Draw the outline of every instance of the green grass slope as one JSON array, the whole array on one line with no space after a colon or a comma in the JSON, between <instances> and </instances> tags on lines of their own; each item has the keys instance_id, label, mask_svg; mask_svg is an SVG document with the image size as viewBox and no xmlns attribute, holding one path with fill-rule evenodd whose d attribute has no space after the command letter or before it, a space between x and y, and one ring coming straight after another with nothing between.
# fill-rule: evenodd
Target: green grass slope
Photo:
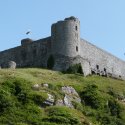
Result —
<instances>
[{"instance_id":1,"label":"green grass slope","mask_svg":"<svg viewBox=\"0 0 125 125\"><path fill-rule=\"evenodd\" d=\"M125 97L125 81L108 78L104 77L94 76L83 77L82 75L78 74L64 74L60 72L43 69L35 68L26 68L24 69L18 69L14 70L6 69L1 69L0 72L0 125L91 125L125 125L125 103L122 101ZM79 94L82 100L82 103L73 103L75 108L76 109L72 109L64 106L53 106L43 107L42 104L47 97L47 92L51 93L55 98L55 100L62 99L64 95L61 91L62 86L72 86ZM34 90L33 87L34 84L39 84L41 85L45 83L49 84L49 88L41 87L39 91Z\"/></svg>"}]
</instances>

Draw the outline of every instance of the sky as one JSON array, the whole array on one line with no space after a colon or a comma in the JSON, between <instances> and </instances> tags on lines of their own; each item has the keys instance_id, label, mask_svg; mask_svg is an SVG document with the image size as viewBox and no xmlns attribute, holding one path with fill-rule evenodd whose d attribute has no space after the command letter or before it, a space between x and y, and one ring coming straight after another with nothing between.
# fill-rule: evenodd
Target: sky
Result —
<instances>
[{"instance_id":1,"label":"sky","mask_svg":"<svg viewBox=\"0 0 125 125\"><path fill-rule=\"evenodd\" d=\"M79 18L81 26L80 28L81 34L81 38L82 38L103 49L124 60L125 60L125 54L124 56L125 50L125 0L0 0L0 51L1 51L18 46L21 44L21 39L27 38L28 37L34 40L35 40L47 37L51 35L51 25L54 23L67 17L74 16L78 18ZM28 35L26 35L26 32L30 30L32 32Z\"/></svg>"}]
</instances>

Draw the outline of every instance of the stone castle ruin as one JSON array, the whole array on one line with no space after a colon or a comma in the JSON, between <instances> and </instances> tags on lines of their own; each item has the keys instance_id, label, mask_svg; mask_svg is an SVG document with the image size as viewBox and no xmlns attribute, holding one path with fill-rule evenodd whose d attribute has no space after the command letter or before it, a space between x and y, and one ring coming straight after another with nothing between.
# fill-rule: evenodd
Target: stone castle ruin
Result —
<instances>
[{"instance_id":1,"label":"stone castle ruin","mask_svg":"<svg viewBox=\"0 0 125 125\"><path fill-rule=\"evenodd\" d=\"M8 62L10 62L18 67L47 67L47 62L50 56L53 56L54 60L54 64L52 68L53 70L64 71L68 69L71 65L80 63L82 66L85 77L86 76L93 73L106 76L108 75L116 78L125 79L125 62L120 59L101 49L81 38L80 37L80 22L77 18L73 17L69 17L62 21L58 21L57 23L52 24L51 31L51 36L43 39L40 39L36 41L34 41L28 38L21 40L21 46L20 46L0 52L0 65L2 68L6 68L8 66ZM16 64L13 63L15 62Z\"/></svg>"}]
</instances>

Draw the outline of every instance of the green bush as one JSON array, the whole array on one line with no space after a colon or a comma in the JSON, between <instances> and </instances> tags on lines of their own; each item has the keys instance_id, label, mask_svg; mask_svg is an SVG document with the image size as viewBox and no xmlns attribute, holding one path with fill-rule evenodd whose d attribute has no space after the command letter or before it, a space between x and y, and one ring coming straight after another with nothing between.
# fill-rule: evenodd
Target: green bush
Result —
<instances>
[{"instance_id":1,"label":"green bush","mask_svg":"<svg viewBox=\"0 0 125 125\"><path fill-rule=\"evenodd\" d=\"M15 83L15 93L13 93L17 96L20 92L21 94L22 89L20 83L15 82L14 85Z\"/></svg>"},{"instance_id":2,"label":"green bush","mask_svg":"<svg viewBox=\"0 0 125 125\"><path fill-rule=\"evenodd\" d=\"M82 104L75 101L72 101L72 103L75 109L80 110L78 111L83 111L83 107Z\"/></svg>"},{"instance_id":3,"label":"green bush","mask_svg":"<svg viewBox=\"0 0 125 125\"><path fill-rule=\"evenodd\" d=\"M120 105L116 100L112 99L110 99L108 103L108 106L110 110L111 115L113 116L120 117L120 113L122 112L122 109Z\"/></svg>"},{"instance_id":4,"label":"green bush","mask_svg":"<svg viewBox=\"0 0 125 125\"><path fill-rule=\"evenodd\" d=\"M18 123L15 125L27 125L29 124L23 123Z\"/></svg>"},{"instance_id":5,"label":"green bush","mask_svg":"<svg viewBox=\"0 0 125 125\"><path fill-rule=\"evenodd\" d=\"M77 115L76 114L75 112L70 109L66 107L62 107L58 106L60 107L56 106L52 106L54 107L50 107L46 109L46 110L48 117L49 118L44 118L44 121L48 121L49 119L50 122L59 123L65 124L74 125L80 124L80 122Z\"/></svg>"},{"instance_id":6,"label":"green bush","mask_svg":"<svg viewBox=\"0 0 125 125\"><path fill-rule=\"evenodd\" d=\"M17 96L18 100L21 102L23 103L21 104L25 104L28 103L29 99L27 92L21 91Z\"/></svg>"},{"instance_id":7,"label":"green bush","mask_svg":"<svg viewBox=\"0 0 125 125\"><path fill-rule=\"evenodd\" d=\"M1 87L0 94L0 115L2 113L10 107L11 107L13 103L12 104L11 94L6 91L2 90L2 89Z\"/></svg>"},{"instance_id":8,"label":"green bush","mask_svg":"<svg viewBox=\"0 0 125 125\"><path fill-rule=\"evenodd\" d=\"M47 99L48 95L46 93L40 92L33 92L31 95L34 102L39 105L42 105L45 100Z\"/></svg>"},{"instance_id":9,"label":"green bush","mask_svg":"<svg viewBox=\"0 0 125 125\"><path fill-rule=\"evenodd\" d=\"M9 92L10 92L11 96L15 96L18 100L20 102L24 104L28 102L29 100L29 94L31 90L30 85L29 87L29 82L25 80L18 78L13 79L15 78L10 78L8 79L7 80L3 82L2 87L3 89Z\"/></svg>"},{"instance_id":10,"label":"green bush","mask_svg":"<svg viewBox=\"0 0 125 125\"><path fill-rule=\"evenodd\" d=\"M45 123L45 121L48 122L52 122L61 124L61 123L65 124L68 123L66 124L70 123L70 119L68 119L62 116L53 116L45 118L43 120Z\"/></svg>"},{"instance_id":11,"label":"green bush","mask_svg":"<svg viewBox=\"0 0 125 125\"><path fill-rule=\"evenodd\" d=\"M53 69L55 62L53 55L50 55L47 61L47 68L49 69Z\"/></svg>"},{"instance_id":12,"label":"green bush","mask_svg":"<svg viewBox=\"0 0 125 125\"><path fill-rule=\"evenodd\" d=\"M98 90L98 87L96 85L92 84L93 85L88 85L86 86L84 91L82 92L81 93L81 98L84 100L85 104L85 105L90 106L93 108L97 109L98 108L102 108L103 106L103 101L104 101L101 96L101 95Z\"/></svg>"},{"instance_id":13,"label":"green bush","mask_svg":"<svg viewBox=\"0 0 125 125\"><path fill-rule=\"evenodd\" d=\"M112 121L112 117L106 114L104 114L100 113L99 115L98 113L97 119L101 124L102 125L118 125L113 122L115 121Z\"/></svg>"},{"instance_id":14,"label":"green bush","mask_svg":"<svg viewBox=\"0 0 125 125\"><path fill-rule=\"evenodd\" d=\"M18 101L23 102L21 103L25 104L29 102L29 94L30 90L28 86L27 88L27 84L28 84L30 83L26 81L21 79L18 79L13 82L13 83L15 86L15 88L14 93L15 91L14 95L17 97Z\"/></svg>"},{"instance_id":15,"label":"green bush","mask_svg":"<svg viewBox=\"0 0 125 125\"><path fill-rule=\"evenodd\" d=\"M6 91L11 93L12 94L16 93L15 92L15 86L13 82L15 81L12 79L8 79L3 82L1 88L2 86L2 89Z\"/></svg>"},{"instance_id":16,"label":"green bush","mask_svg":"<svg viewBox=\"0 0 125 125\"><path fill-rule=\"evenodd\" d=\"M98 118L97 120L102 124L100 125L125 125L124 121L118 118L114 117L111 116L107 114L103 114L101 113Z\"/></svg>"},{"instance_id":17,"label":"green bush","mask_svg":"<svg viewBox=\"0 0 125 125\"><path fill-rule=\"evenodd\" d=\"M75 64L73 65L72 65L68 68L66 72L69 73L73 73L74 74L78 73L83 74L83 72L81 64Z\"/></svg>"},{"instance_id":18,"label":"green bush","mask_svg":"<svg viewBox=\"0 0 125 125\"><path fill-rule=\"evenodd\" d=\"M118 93L116 93L114 89L110 87L108 89L108 94L114 97L114 98L118 98Z\"/></svg>"},{"instance_id":19,"label":"green bush","mask_svg":"<svg viewBox=\"0 0 125 125\"><path fill-rule=\"evenodd\" d=\"M97 114L95 110L91 109L91 107L89 106L83 106L83 111L82 111L85 116L96 117Z\"/></svg>"}]
</instances>

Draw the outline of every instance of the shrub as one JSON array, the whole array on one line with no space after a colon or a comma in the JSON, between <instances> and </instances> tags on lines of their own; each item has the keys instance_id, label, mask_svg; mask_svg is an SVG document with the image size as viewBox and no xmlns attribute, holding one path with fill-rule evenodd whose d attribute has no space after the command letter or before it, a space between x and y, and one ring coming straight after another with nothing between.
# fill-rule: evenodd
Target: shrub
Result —
<instances>
[{"instance_id":1,"label":"shrub","mask_svg":"<svg viewBox=\"0 0 125 125\"><path fill-rule=\"evenodd\" d=\"M25 91L29 92L30 88L29 86L29 82L25 80L19 78L15 79L16 78L10 78L8 79L2 83L2 88L7 91L14 95L14 96L18 96L19 93L21 93L21 91Z\"/></svg>"},{"instance_id":2,"label":"shrub","mask_svg":"<svg viewBox=\"0 0 125 125\"><path fill-rule=\"evenodd\" d=\"M27 125L29 124L23 123L18 123L15 125Z\"/></svg>"},{"instance_id":3,"label":"shrub","mask_svg":"<svg viewBox=\"0 0 125 125\"><path fill-rule=\"evenodd\" d=\"M102 125L114 125L114 121L112 121L112 117L106 114L104 114L100 113L99 115L98 113L97 119L100 123L101 122ZM116 125L116 124L115 123L115 125Z\"/></svg>"},{"instance_id":4,"label":"shrub","mask_svg":"<svg viewBox=\"0 0 125 125\"><path fill-rule=\"evenodd\" d=\"M70 119L68 119L62 116L50 116L52 117L47 117L43 119L44 123L46 120L46 122L50 122L61 123L59 124L64 123L62 124L66 123L64 124L69 123L70 123Z\"/></svg>"},{"instance_id":5,"label":"shrub","mask_svg":"<svg viewBox=\"0 0 125 125\"><path fill-rule=\"evenodd\" d=\"M15 92L15 85L13 84L13 80L11 79L9 79L5 81L2 83L2 86L3 90L10 92L12 94L16 93Z\"/></svg>"},{"instance_id":6,"label":"shrub","mask_svg":"<svg viewBox=\"0 0 125 125\"><path fill-rule=\"evenodd\" d=\"M75 64L71 66L67 69L67 71L65 72L69 73L73 73L74 74L78 73L83 74L83 72L81 64Z\"/></svg>"},{"instance_id":7,"label":"shrub","mask_svg":"<svg viewBox=\"0 0 125 125\"><path fill-rule=\"evenodd\" d=\"M110 110L111 115L113 116L120 117L120 113L122 112L122 109L120 105L116 100L112 99L110 99L108 103L108 106Z\"/></svg>"},{"instance_id":8,"label":"shrub","mask_svg":"<svg viewBox=\"0 0 125 125\"><path fill-rule=\"evenodd\" d=\"M54 107L50 107L46 109L47 115L48 113L48 118L44 118L43 120L45 121L49 121L55 123L67 124L71 125L75 125L80 124L79 118L78 117L76 113L77 112L73 112L76 110L69 109L71 108L56 106L52 106Z\"/></svg>"},{"instance_id":9,"label":"shrub","mask_svg":"<svg viewBox=\"0 0 125 125\"><path fill-rule=\"evenodd\" d=\"M115 92L113 88L109 87L108 90L108 94L116 98L118 98L118 94Z\"/></svg>"},{"instance_id":10,"label":"shrub","mask_svg":"<svg viewBox=\"0 0 125 125\"><path fill-rule=\"evenodd\" d=\"M39 105L42 105L45 100L47 99L48 95L46 93L40 92L33 92L32 94L32 98L35 103Z\"/></svg>"},{"instance_id":11,"label":"shrub","mask_svg":"<svg viewBox=\"0 0 125 125\"><path fill-rule=\"evenodd\" d=\"M81 98L84 100L85 104L86 105L91 106L91 107L96 109L97 108L101 108L103 105L103 101L104 101L101 96L101 95L98 90L98 87L96 85L92 84L93 85L88 85L86 86L84 91L81 93Z\"/></svg>"},{"instance_id":12,"label":"shrub","mask_svg":"<svg viewBox=\"0 0 125 125\"><path fill-rule=\"evenodd\" d=\"M28 102L29 100L28 94L26 92L22 91L17 95L18 100L22 102L24 104Z\"/></svg>"},{"instance_id":13,"label":"shrub","mask_svg":"<svg viewBox=\"0 0 125 125\"><path fill-rule=\"evenodd\" d=\"M106 114L100 114L100 115L97 120L101 122L102 125L125 125L124 121L118 118L110 116Z\"/></svg>"},{"instance_id":14,"label":"shrub","mask_svg":"<svg viewBox=\"0 0 125 125\"><path fill-rule=\"evenodd\" d=\"M19 84L15 83L14 82L15 86L15 93L13 94L18 95L20 92L21 94L22 89L20 84L18 83Z\"/></svg>"},{"instance_id":15,"label":"shrub","mask_svg":"<svg viewBox=\"0 0 125 125\"><path fill-rule=\"evenodd\" d=\"M52 69L54 67L55 61L53 55L50 55L47 61L47 67L48 69Z\"/></svg>"},{"instance_id":16,"label":"shrub","mask_svg":"<svg viewBox=\"0 0 125 125\"><path fill-rule=\"evenodd\" d=\"M80 110L78 111L83 111L83 107L82 104L75 101L72 101L72 103L75 109Z\"/></svg>"},{"instance_id":17,"label":"shrub","mask_svg":"<svg viewBox=\"0 0 125 125\"><path fill-rule=\"evenodd\" d=\"M3 90L0 90L0 113L2 113L10 107L12 106L12 101L10 95L11 94Z\"/></svg>"},{"instance_id":18,"label":"shrub","mask_svg":"<svg viewBox=\"0 0 125 125\"><path fill-rule=\"evenodd\" d=\"M18 101L22 102L24 104L28 102L29 100L29 91L30 93L29 87L26 86L30 83L22 79L15 79L17 80L13 81L13 83L15 86L14 91L14 95L17 97Z\"/></svg>"}]
</instances>

